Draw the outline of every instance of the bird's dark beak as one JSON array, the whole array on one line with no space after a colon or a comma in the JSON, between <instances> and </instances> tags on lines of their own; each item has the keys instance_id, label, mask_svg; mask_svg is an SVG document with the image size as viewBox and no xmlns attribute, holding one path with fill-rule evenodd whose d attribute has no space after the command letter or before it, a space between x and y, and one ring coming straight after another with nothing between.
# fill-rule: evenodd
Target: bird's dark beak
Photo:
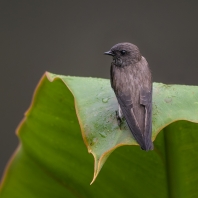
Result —
<instances>
[{"instance_id":1,"label":"bird's dark beak","mask_svg":"<svg viewBox=\"0 0 198 198\"><path fill-rule=\"evenodd\" d=\"M112 51L108 51L103 53L106 55L114 56L115 55Z\"/></svg>"}]
</instances>

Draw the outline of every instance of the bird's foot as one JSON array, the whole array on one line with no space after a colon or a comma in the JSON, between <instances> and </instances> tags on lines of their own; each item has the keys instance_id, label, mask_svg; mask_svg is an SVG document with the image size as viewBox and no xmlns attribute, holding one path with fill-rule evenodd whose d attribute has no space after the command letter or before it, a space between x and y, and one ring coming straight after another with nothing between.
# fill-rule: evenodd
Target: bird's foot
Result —
<instances>
[{"instance_id":1,"label":"bird's foot","mask_svg":"<svg viewBox=\"0 0 198 198\"><path fill-rule=\"evenodd\" d=\"M118 111L116 111L116 117L118 124L118 125L121 130L122 119L119 115Z\"/></svg>"}]
</instances>

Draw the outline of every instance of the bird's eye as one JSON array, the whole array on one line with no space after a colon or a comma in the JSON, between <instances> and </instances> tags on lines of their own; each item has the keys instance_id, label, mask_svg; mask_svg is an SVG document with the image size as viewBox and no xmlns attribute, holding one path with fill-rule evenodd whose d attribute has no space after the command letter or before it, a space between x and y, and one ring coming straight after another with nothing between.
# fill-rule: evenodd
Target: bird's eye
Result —
<instances>
[{"instance_id":1,"label":"bird's eye","mask_svg":"<svg viewBox=\"0 0 198 198\"><path fill-rule=\"evenodd\" d=\"M125 55L126 53L126 51L124 50L122 50L120 51L121 55Z\"/></svg>"}]
</instances>

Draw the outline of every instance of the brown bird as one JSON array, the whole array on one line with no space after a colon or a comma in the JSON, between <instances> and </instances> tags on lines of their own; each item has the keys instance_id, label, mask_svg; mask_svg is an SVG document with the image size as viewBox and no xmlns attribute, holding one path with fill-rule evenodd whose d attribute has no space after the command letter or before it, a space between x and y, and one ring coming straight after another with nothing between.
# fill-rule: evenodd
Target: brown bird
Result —
<instances>
[{"instance_id":1,"label":"brown bird","mask_svg":"<svg viewBox=\"0 0 198 198\"><path fill-rule=\"evenodd\" d=\"M148 64L146 60L140 53L138 47L133 44L125 42L126 43L119 43L113 46L109 51L104 53L104 54L113 56L113 61L111 64L110 76L111 82L111 86L113 89L117 98L119 104L119 108L116 112L116 116L118 121L118 124L120 127L123 116L125 118L129 128L133 135L135 139L139 144L143 150L153 150L153 144L151 140L152 130L152 82L151 73Z\"/></svg>"}]
</instances>

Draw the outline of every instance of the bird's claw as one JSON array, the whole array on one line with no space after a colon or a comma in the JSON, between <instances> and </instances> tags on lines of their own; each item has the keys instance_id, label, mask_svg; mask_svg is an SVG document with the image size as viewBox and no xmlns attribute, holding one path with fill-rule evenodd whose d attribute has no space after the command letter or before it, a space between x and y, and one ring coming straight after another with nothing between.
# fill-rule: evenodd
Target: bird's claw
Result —
<instances>
[{"instance_id":1,"label":"bird's claw","mask_svg":"<svg viewBox=\"0 0 198 198\"><path fill-rule=\"evenodd\" d=\"M116 112L116 117L118 124L118 125L121 130L121 126L122 120L119 115L118 111L114 111Z\"/></svg>"}]
</instances>

